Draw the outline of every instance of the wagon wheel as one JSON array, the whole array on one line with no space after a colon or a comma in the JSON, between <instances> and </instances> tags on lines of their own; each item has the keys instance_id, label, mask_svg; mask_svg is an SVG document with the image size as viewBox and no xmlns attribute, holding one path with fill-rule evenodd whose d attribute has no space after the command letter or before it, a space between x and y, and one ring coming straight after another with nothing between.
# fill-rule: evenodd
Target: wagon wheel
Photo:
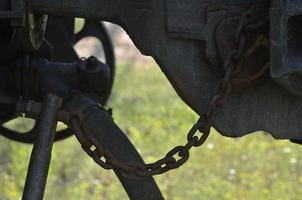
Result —
<instances>
[{"instance_id":1,"label":"wagon wheel","mask_svg":"<svg viewBox=\"0 0 302 200\"><path fill-rule=\"evenodd\" d=\"M115 71L115 59L112 42L102 22L86 20L85 25L79 33L74 34L74 19L54 17L50 17L48 24L48 30L46 34L46 40L52 45L54 56L53 54L54 59L52 60L59 62L73 62L79 58L74 49L74 46L77 42L86 37L94 37L102 43L103 49L105 55L106 63L110 69L110 86L107 91L103 96L99 98L99 102L103 105L105 105L109 98L113 86ZM0 128L0 135L12 140L19 142L31 144L35 142L36 135L33 129L25 133L21 133L7 128L2 125ZM56 133L54 141L58 141L63 140L73 135L73 131L67 128ZM11 119L2 122L3 124L11 120Z\"/></svg>"}]
</instances>

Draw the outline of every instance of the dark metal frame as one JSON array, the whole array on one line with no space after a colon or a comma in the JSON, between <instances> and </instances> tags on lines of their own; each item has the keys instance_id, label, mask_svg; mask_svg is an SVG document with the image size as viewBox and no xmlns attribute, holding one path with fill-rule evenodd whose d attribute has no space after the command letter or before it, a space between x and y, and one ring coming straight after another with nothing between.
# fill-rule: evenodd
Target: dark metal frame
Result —
<instances>
[{"instance_id":1,"label":"dark metal frame","mask_svg":"<svg viewBox=\"0 0 302 200\"><path fill-rule=\"evenodd\" d=\"M301 98L301 66L296 67L300 62L300 58L295 54L301 52L301 47L296 45L302 43L300 37L302 18L302 3L298 0L277 0L265 1L255 16L261 18L270 15L270 22L279 22L270 25L271 31L268 25L256 31L238 29L238 23L242 18L242 13L247 10L256 0L231 0L227 1L213 0L187 1L180 3L176 0L164 0L160 1L142 0L105 0L101 1L81 0L30 0L27 9L24 5L24 0L7 0L0 3L4 10L0 10L0 19L10 19L12 27L22 27L23 29L15 28L17 45L11 48L12 52L11 60L27 55L50 58L51 45L43 42L45 28L44 17L48 15L71 18L76 17L81 17L92 20L105 20L121 25L127 32L135 44L144 54L153 56L181 98L199 115L203 115L212 99L216 86L225 71L222 64L228 61L230 51L234 50L239 35L237 30L250 32L246 40L247 44L242 46L241 50L247 54L243 56L243 65L250 64L250 69L257 65L254 61L260 58L269 67L269 45L262 45L259 51L252 55L248 55L248 50L253 47L259 38L263 38L268 43L272 39L271 52L271 68L265 67L262 84L254 85L231 96L225 107L218 109L213 120L213 126L220 132L226 136L233 137L239 137L258 130L264 130L272 133L275 138L301 140L302 123L300 123L302 110ZM37 128L38 135L32 156L32 161L27 179L24 198L36 188L38 192L34 198L42 198L50 159L49 155L50 149L44 149L46 156L41 158L43 167L33 170L37 167L36 160L38 160L37 150L43 142L42 133L42 128ZM141 186L141 182L127 179L117 173L130 197L138 197L134 187ZM97 120L102 119L108 129L116 128L103 113L96 112ZM118 143L128 146L136 160L141 161L139 156L128 140L122 138ZM46 146L51 147L53 142L52 127L44 131L49 134ZM35 171L41 171L42 175L39 180L41 184L34 187ZM152 188L156 193L157 189L152 178L144 181L151 184L143 188ZM117 141L106 135L100 140L105 140L107 145ZM37 127L48 118L42 115ZM35 17L34 22L29 22L28 13ZM61 44L72 43L70 37ZM21 53L14 54L16 49L21 46ZM147 196L140 188L138 192L143 196ZM126 152L117 151L120 156L124 156ZM121 130L115 130L118 136L122 135ZM291 125L289 121L296 121L295 127ZM7 62L6 56L1 55L4 62ZM41 52L36 51L43 44ZM71 49L70 58L75 55ZM52 89L55 87L43 87L43 89ZM289 44L287 40L286 35L290 36ZM20 79L14 77L10 77L15 81ZM91 126L100 123L94 121ZM69 111L75 111L76 106ZM22 96L18 92L15 96ZM108 149L114 148L112 144ZM279 58L291 58L279 60ZM293 55L284 54L288 52ZM285 113L287 117L282 118ZM23 85L18 82L18 86Z\"/></svg>"}]
</instances>

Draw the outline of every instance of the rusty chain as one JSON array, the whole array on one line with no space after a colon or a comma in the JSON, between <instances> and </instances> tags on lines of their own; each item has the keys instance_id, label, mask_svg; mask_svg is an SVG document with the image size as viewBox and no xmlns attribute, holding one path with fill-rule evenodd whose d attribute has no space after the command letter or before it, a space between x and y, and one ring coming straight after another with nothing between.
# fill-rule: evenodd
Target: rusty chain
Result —
<instances>
[{"instance_id":1,"label":"rusty chain","mask_svg":"<svg viewBox=\"0 0 302 200\"><path fill-rule=\"evenodd\" d=\"M84 115L81 113L74 113L69 119L69 124L74 131L77 138L85 152L99 165L103 168L109 170L111 169L116 170L128 177L137 178L162 174L170 170L178 168L184 164L189 159L190 151L193 147L198 147L204 144L210 134L210 130L214 114L216 110L224 105L232 90L232 82L231 84L232 75L240 58L243 54L246 47L246 33L257 30L267 24L268 18L255 21L257 10L262 7L263 10L263 0L258 0L250 9L243 13L236 33L237 48L230 52L230 53L224 64L225 74L218 86L214 96L207 107L204 117L199 119L197 123L190 130L187 135L187 143L183 146L177 146L170 151L161 159L153 163L149 164L125 163L118 160L93 137L90 133L88 129L83 126L85 122ZM201 136L198 136L198 132L200 132Z\"/></svg>"}]
</instances>

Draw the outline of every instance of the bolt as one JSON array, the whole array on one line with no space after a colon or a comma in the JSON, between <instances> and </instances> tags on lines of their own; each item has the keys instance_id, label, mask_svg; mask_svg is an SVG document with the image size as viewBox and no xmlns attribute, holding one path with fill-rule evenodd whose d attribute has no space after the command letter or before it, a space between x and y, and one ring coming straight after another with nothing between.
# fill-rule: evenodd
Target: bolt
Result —
<instances>
[{"instance_id":1,"label":"bolt","mask_svg":"<svg viewBox=\"0 0 302 200\"><path fill-rule=\"evenodd\" d=\"M99 62L97 58L93 56L92 56L88 58L87 61L86 68L90 70L96 70L98 66Z\"/></svg>"}]
</instances>

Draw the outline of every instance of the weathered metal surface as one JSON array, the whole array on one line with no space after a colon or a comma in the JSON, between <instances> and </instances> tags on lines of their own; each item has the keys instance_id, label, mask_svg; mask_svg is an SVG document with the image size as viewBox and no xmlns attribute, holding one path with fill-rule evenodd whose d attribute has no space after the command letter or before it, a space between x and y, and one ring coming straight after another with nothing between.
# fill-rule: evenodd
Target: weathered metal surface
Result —
<instances>
[{"instance_id":1,"label":"weathered metal surface","mask_svg":"<svg viewBox=\"0 0 302 200\"><path fill-rule=\"evenodd\" d=\"M202 44L193 40L186 40L171 38L169 34L166 30L167 24L166 25L165 1L153 1L150 7L150 1L145 1L145 5L144 9L140 9L142 1L101 1L90 3L83 1L80 2L86 5L80 9L80 5L77 5L76 1L60 1L60 6L56 2L51 0L45 1L36 0L32 2L34 9L38 12L43 12L51 14L58 13L56 14L78 16L92 18L107 19L123 26L136 45L144 54L153 56L179 94L193 109L199 113L203 113L205 106L209 101L221 75L212 73L211 68L208 64L206 59L203 59L204 47ZM200 94L207 94L201 97Z\"/></svg>"},{"instance_id":2,"label":"weathered metal surface","mask_svg":"<svg viewBox=\"0 0 302 200\"><path fill-rule=\"evenodd\" d=\"M14 79L6 77L0 85L1 88L10 88L11 95L15 96L22 95L23 100L38 99L48 93L51 92L66 98L68 98L70 90L73 89L81 90L87 94L91 94L98 99L102 96L101 102L104 103L108 98L108 88L112 87L112 81L110 81L110 74L108 66L100 62L95 57L91 57L86 60L82 60L74 63L53 63L43 59L33 59L30 61L27 59L19 60L15 66L10 66L11 75ZM33 143L37 135L32 131L25 134L20 134L1 126L0 130L0 134L16 141L27 143ZM58 132L55 137L55 141L64 139L72 134L71 130ZM94 68L89 67L94 63ZM2 73L6 70L3 66Z\"/></svg>"},{"instance_id":3,"label":"weathered metal surface","mask_svg":"<svg viewBox=\"0 0 302 200\"><path fill-rule=\"evenodd\" d=\"M51 155L53 143L54 140L57 121L56 118L58 109L60 108L62 102L60 97L50 94L45 97L40 117L37 124L35 128L35 133L37 136L32 152L27 176L23 195L22 200L39 200L43 199L45 186L46 186L48 172L51 159Z\"/></svg>"},{"instance_id":4,"label":"weathered metal surface","mask_svg":"<svg viewBox=\"0 0 302 200\"><path fill-rule=\"evenodd\" d=\"M73 47L74 43L74 19L72 18L65 18L53 16L49 16L48 22L45 35L45 39L50 43L53 49L52 51L51 60L55 62L74 62L74 61L79 59L78 55Z\"/></svg>"},{"instance_id":5,"label":"weathered metal surface","mask_svg":"<svg viewBox=\"0 0 302 200\"><path fill-rule=\"evenodd\" d=\"M107 148L115 156L122 161L132 162L142 166L144 163L141 157L123 132L115 125L109 113L103 109L94 101L78 92L74 92L67 101L64 102L63 110L59 110L56 114L56 119L65 123L68 124L72 121L74 116L79 116L74 113L85 113L85 124L94 132L91 132L94 138ZM163 198L153 178L151 177L140 177L140 179L133 179L122 174L120 170L116 169L115 171L117 174L127 193L131 199L150 199L159 200ZM24 113L26 117L37 119L41 117L41 112L42 104L40 103L31 101L27 103L18 103L18 111ZM41 190L35 189L41 192L43 187ZM83 142L81 145L85 145Z\"/></svg>"},{"instance_id":6,"label":"weathered metal surface","mask_svg":"<svg viewBox=\"0 0 302 200\"><path fill-rule=\"evenodd\" d=\"M270 62L271 60L270 74L273 80L268 80L254 88L251 88L233 95L224 108L217 115L215 127L226 135L233 137L238 137L255 131L262 130L269 132L277 139L302 139L301 130L302 126L300 114L302 110L301 103L301 58L300 43L301 27L302 1L272 0L270 10L271 32L270 39L271 51ZM223 120L228 117L228 120Z\"/></svg>"},{"instance_id":7,"label":"weathered metal surface","mask_svg":"<svg viewBox=\"0 0 302 200\"><path fill-rule=\"evenodd\" d=\"M81 91L85 93L97 96L101 96L106 93L110 83L110 74L109 67L92 56L87 59L83 59L70 63L49 62L49 60L42 58L31 58L27 57L23 59L17 59L15 63L9 66L1 68L2 72L3 73L8 71L6 79L0 87L3 89L7 88L12 96L22 96L24 101L33 99L40 100L46 94L50 92L66 98L68 97L71 88ZM95 66L92 70L90 66L91 62L94 62Z\"/></svg>"},{"instance_id":8,"label":"weathered metal surface","mask_svg":"<svg viewBox=\"0 0 302 200\"><path fill-rule=\"evenodd\" d=\"M10 53L9 57L3 56L7 62L4 62L4 59L1 59L3 68L0 69L4 72L7 68L4 66L9 66L19 57L24 57L24 55L31 55L33 60L37 60L35 67L31 66L36 62L34 62L29 65L20 66L17 70L12 67L9 71L13 71L17 73L11 73L9 77L5 75L3 80L8 78L11 81L16 81L10 91L17 99L20 94L25 97L39 99L39 94L44 94L47 92L52 91L64 97L64 94L60 92L65 89L59 77L63 78L63 80L72 84L66 86L73 86L68 89L74 89L74 85L70 82L76 83L72 79L76 73L71 63L63 66L59 63L49 63L44 59L33 59L39 57L51 59L52 56L51 51L51 47L49 44L45 43L38 49L31 48L28 42L30 42L29 37L21 32L18 32L18 38L12 42L12 49L19 51L11 52ZM119 174L122 183L132 199L145 199L146 195L151 198L156 199L163 199L157 186L152 178L148 178L141 180L136 180L126 179ZM123 135L118 141L120 142L119 147L124 147L119 149L118 153L125 158L133 157L135 161L142 162L142 161L135 149ZM106 83L101 86L96 88L91 92L95 94L101 89L106 89L106 95L110 95L110 89ZM44 79L42 76L30 76L32 75L36 75L33 71L45 73ZM56 66L62 69L65 73L55 72L56 64L60 65ZM28 84L39 80L46 84L46 85L33 84ZM4 34L10 37L12 36L7 32L13 28L6 30ZM52 78L48 77L50 71L54 72ZM42 67L49 66L49 70L44 71ZM111 51L111 57L107 57L109 61L113 61L109 59L114 59ZM102 34L102 38L108 38L108 35ZM106 46L111 48L111 44L107 42ZM100 26L98 33L104 29ZM76 110L82 107L78 106L72 110ZM33 199L30 197L24 197L24 199ZM85 33L78 38L88 35ZM102 100L107 101L108 96ZM39 189L39 187L35 187L35 191ZM152 194L147 193L145 191L152 192ZM29 69L35 69L30 72ZM75 84L78 85L83 86L83 84ZM1 40L5 40L2 36ZM110 63L114 65L114 61ZM85 72L89 73L89 69ZM113 73L109 75L113 77ZM15 77L19 75L19 79ZM29 85L33 86L33 88L29 87ZM136 188L140 185L140 189ZM112 85L113 80L110 80ZM5 44L4 47L8 48ZM57 40L55 44L59 42ZM55 48L59 50L59 47ZM105 73L101 75L107 75ZM88 89L86 86L84 89ZM94 123L98 125L100 123ZM57 35L59 38L60 34ZM63 50L62 54L64 54ZM18 64L22 64L22 62Z\"/></svg>"},{"instance_id":9,"label":"weathered metal surface","mask_svg":"<svg viewBox=\"0 0 302 200\"><path fill-rule=\"evenodd\" d=\"M61 7L59 15L68 15L81 16L91 18L105 19L119 24L124 27L136 45L144 54L153 56L169 80L183 100L193 109L200 114L204 113L206 107L221 76L219 73L213 73L212 68L208 62L204 55L208 43L201 43L194 39L202 40L202 36L195 37L197 30L201 30L200 25L205 28L199 34L209 33L207 29L213 26L209 20L202 20L197 23L195 17L190 15L196 12L198 16L207 16L202 6L208 1L192 1L187 4L173 4L162 1L154 1L150 7L149 1L145 1L145 6L141 6L142 2L133 2L131 8L128 1L103 1L86 4L82 1L86 5L81 9L77 8L78 6L74 0L62 1L59 6L55 1L51 0L42 1L38 0L33 0L34 9L39 12L53 13ZM293 96L272 80L266 80L265 82L246 90L237 93L231 96L230 100L225 107L218 112L214 125L223 135L234 137L241 136L259 130L264 130L271 133L275 138L284 139L290 138L301 139L300 128L300 115L301 103L299 99ZM211 1L208 6L218 6L219 9L212 10L221 17L226 16L231 7L236 6L236 11L241 12L254 1ZM183 23L173 24L174 21L187 22ZM179 34L179 39L175 38L177 31ZM178 12L173 12L173 5ZM166 5L168 5L168 15L166 12ZM191 20L184 19L191 16ZM201 4L200 10L196 8Z\"/></svg>"},{"instance_id":10,"label":"weathered metal surface","mask_svg":"<svg viewBox=\"0 0 302 200\"><path fill-rule=\"evenodd\" d=\"M134 147L123 132L114 123L111 116L104 110L100 109L95 102L86 97L79 93L74 93L70 99L64 103L63 108L65 111L69 111L73 113L81 112L85 113L85 123L87 128L88 126L94 138L103 146L109 151L119 160L123 162L130 162L137 163L143 166L144 162L137 152ZM146 177L139 179L128 178L122 175L120 171L114 170L125 189L130 199L135 199L142 200L146 199L155 200L159 200L163 199L163 198L153 178L151 177Z\"/></svg>"},{"instance_id":11,"label":"weathered metal surface","mask_svg":"<svg viewBox=\"0 0 302 200\"><path fill-rule=\"evenodd\" d=\"M167 19L166 8L166 2L162 1L154 1L150 7L149 1L146 1L144 9L140 9L142 2L134 2L129 7L129 1L100 1L89 4L84 1L80 1L86 5L80 9L74 0L63 1L59 4L52 0L41 1L39 0L33 0L34 9L38 12L43 12L52 14L56 11L61 10L56 14L63 15L71 15L92 18L105 19L120 24L128 33L136 45L144 54L153 56L163 71L182 99L193 109L200 114L204 113L206 105L208 104L213 93L221 76L219 73L213 73L212 68L208 61L204 56L207 43L201 43L191 38L184 40L182 34L180 38L171 37L171 33L167 32L167 20L172 20L174 19ZM301 105L300 100L295 98L288 92L282 88L272 80L267 80L266 82L240 92L231 96L230 100L222 110L218 112L213 126L218 129L222 134L232 137L242 136L249 133L259 130L264 130L269 132L276 138L301 138L299 122ZM254 1L211 1L209 4L213 6L217 5L225 9L217 9L212 12L223 15L229 9L230 4L236 5L237 12L241 12ZM194 13L197 7L191 6L186 6L182 9L179 9L175 16L186 16L186 13ZM192 25L188 19L185 29L188 31L191 26L192 35L196 31L193 18ZM205 21L205 30L199 34L207 31L207 27L211 27L210 21ZM288 119L294 120L297 126L293 126ZM203 16L207 14L200 7ZM200 1L201 6L202 4L207 1ZM177 26L173 31L177 32ZM286 115L288 117L279 117Z\"/></svg>"},{"instance_id":12,"label":"weathered metal surface","mask_svg":"<svg viewBox=\"0 0 302 200\"><path fill-rule=\"evenodd\" d=\"M125 29L137 47L146 55L153 56L181 98L206 121L210 118L212 123L205 123L204 138L208 136L211 124L224 135L231 137L239 137L258 130L268 131L277 139L302 139L300 132L302 125L300 121L302 113L301 94L301 41L300 37L302 20L302 4L297 0L276 0L270 1L244 0L185 0L181 1L171 0L162 1L142 0L103 0L99 1L81 0L30 0L29 4L36 16L42 16L46 14L60 16L56 19L61 28L69 27L61 41L60 45L54 35L55 31L50 31L48 37L56 49L66 49L70 58L76 56L72 48L73 36L68 18L79 17L95 20L105 20L119 24ZM118 158L114 160L104 149L98 148L93 151L89 148L92 144L81 141L89 155L93 157L97 163L106 168L119 169L132 171L142 165L123 165L118 161L140 160L133 148L113 123L108 115L91 105L94 103L80 95L65 103L68 111L88 111L87 127L78 128L95 130L90 140L96 140ZM43 66L48 75L38 72L39 76L29 79L24 75L32 75L29 65L21 69L26 72L22 74L15 70L10 80L24 80L3 89L10 88L14 95L37 99L45 93L54 92L63 97L74 89L83 91L100 80L91 77L89 70L94 71L95 60L89 60L84 71L89 78L84 88L70 80L77 75L72 64L67 65L69 70L63 70L55 63L48 63L40 60L35 66ZM17 29L16 38L7 49L19 49L15 52L10 50L8 56L3 56L3 66L11 66L12 61L29 53L33 58L37 57L52 58L51 44L41 41L43 28L34 35L26 35L23 30ZM203 136L199 141L194 132L201 128L198 122L189 134L187 145L174 148L165 158L144 168L151 174L157 174L179 166L188 159L189 151L192 147L204 143ZM143 184L144 190L150 187L158 196L153 199L161 198L152 179L145 179L146 182L132 182L116 171L128 192L129 196L134 198L145 197L145 191L136 188L137 184ZM81 33L92 35L97 29L97 21L89 21ZM92 93L98 94L104 92L109 85L101 81L103 88L93 87ZM40 88L26 82L28 80L42 83ZM270 5L271 34L267 26ZM244 23L251 15L256 24ZM226 100L234 86L237 90ZM0 3L4 8L4 13L8 4ZM249 10L253 4L257 6L255 10ZM180 155L180 160L173 158L176 154ZM67 21L63 22L61 16L67 17ZM1 33L4 37L14 34ZM1 69L4 74L11 70ZM6 32L13 33L13 27ZM109 160L102 161L102 156ZM53 57L61 58L58 54ZM269 69L269 55L271 60ZM63 73L56 73L60 69ZM125 149L130 151L126 155ZM28 42L34 43L31 47ZM103 76L108 77L103 71ZM97 123L100 118L102 123ZM32 92L27 88L33 88Z\"/></svg>"},{"instance_id":13,"label":"weathered metal surface","mask_svg":"<svg viewBox=\"0 0 302 200\"><path fill-rule=\"evenodd\" d=\"M302 97L302 87L301 83L302 71L302 42L301 38L302 28L302 2L297 0L286 1L282 0L273 0L271 7L271 54L271 76L284 87L289 90L300 98Z\"/></svg>"},{"instance_id":14,"label":"weathered metal surface","mask_svg":"<svg viewBox=\"0 0 302 200\"><path fill-rule=\"evenodd\" d=\"M162 174L174 169L176 169L183 165L189 159L190 151L193 147L198 147L204 144L210 134L210 130L216 110L224 105L231 93L234 85L233 80L234 72L238 70L238 64L244 55L244 50L247 45L247 38L249 33L257 30L268 23L268 18L259 19L257 10L261 7L263 2L258 1L242 14L236 33L238 33L236 38L237 40L236 44L237 46L230 52L224 65L225 73L223 78L220 82L211 101L207 107L206 112L190 130L187 135L187 141L185 145L181 146L177 146L171 150L162 158L152 163L148 164L134 163L129 161L125 162L116 159L114 155L100 143L100 141L95 137L93 132L98 132L90 128L92 127L87 123L87 117L90 113L87 111L83 111L74 113L70 113L70 117L64 117L63 121L71 127L75 132L75 134L83 149L98 165L108 170L115 170L127 177L140 178L148 176L152 176ZM103 108L97 105L93 106L98 108L100 112L105 112ZM197 134L199 132L203 135L199 137Z\"/></svg>"}]
</instances>

